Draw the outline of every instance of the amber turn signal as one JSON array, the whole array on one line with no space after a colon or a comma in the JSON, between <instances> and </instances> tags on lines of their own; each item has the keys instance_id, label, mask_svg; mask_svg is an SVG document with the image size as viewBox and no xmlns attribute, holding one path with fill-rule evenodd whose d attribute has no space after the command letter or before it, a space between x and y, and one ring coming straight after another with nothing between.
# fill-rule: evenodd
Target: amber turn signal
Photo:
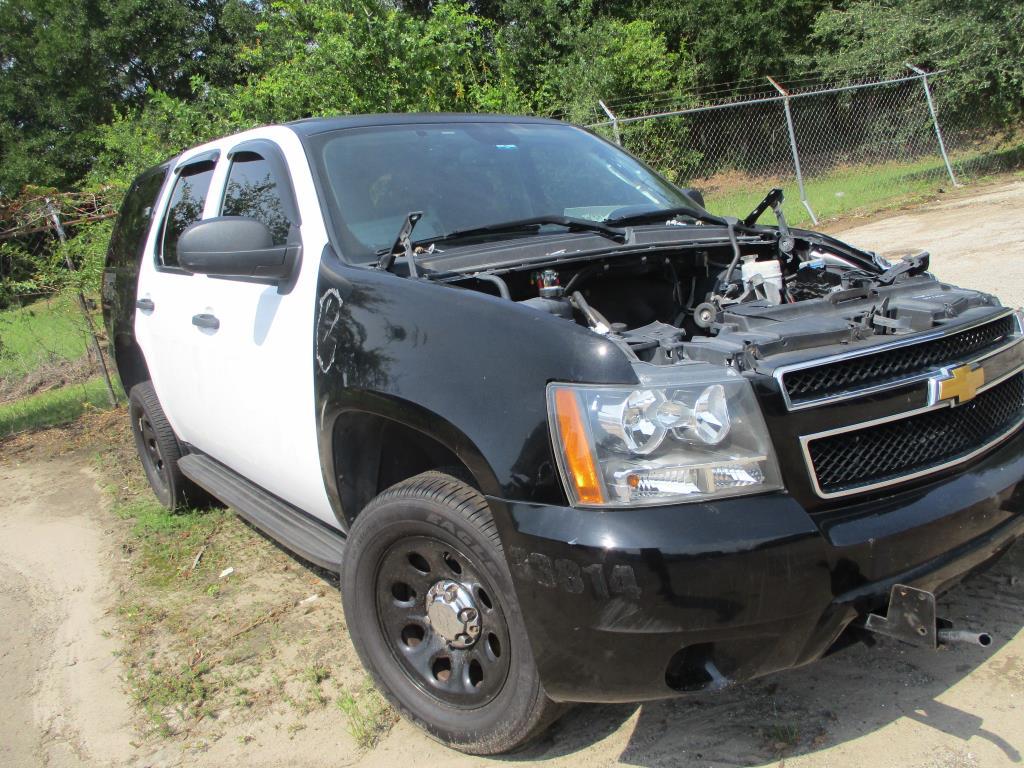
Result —
<instances>
[{"instance_id":1,"label":"amber turn signal","mask_svg":"<svg viewBox=\"0 0 1024 768\"><path fill-rule=\"evenodd\" d=\"M585 421L582 416L577 393L569 389L559 389L553 394L558 427L568 472L573 482L578 502L585 504L601 504L605 501L594 458L590 450Z\"/></svg>"}]
</instances>

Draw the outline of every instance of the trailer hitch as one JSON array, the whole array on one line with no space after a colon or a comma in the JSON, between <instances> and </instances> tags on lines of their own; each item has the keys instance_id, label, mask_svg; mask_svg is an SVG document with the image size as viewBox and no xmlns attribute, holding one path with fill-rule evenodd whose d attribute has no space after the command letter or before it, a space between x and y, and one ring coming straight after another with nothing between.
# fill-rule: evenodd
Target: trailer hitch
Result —
<instances>
[{"instance_id":1,"label":"trailer hitch","mask_svg":"<svg viewBox=\"0 0 1024 768\"><path fill-rule=\"evenodd\" d=\"M871 632L891 637L912 645L934 649L941 645L960 643L987 647L991 645L993 639L989 633L954 629L951 621L936 617L936 602L934 593L904 585L896 584L891 589L887 614L883 616L872 613L868 614L862 624L863 628Z\"/></svg>"}]
</instances>

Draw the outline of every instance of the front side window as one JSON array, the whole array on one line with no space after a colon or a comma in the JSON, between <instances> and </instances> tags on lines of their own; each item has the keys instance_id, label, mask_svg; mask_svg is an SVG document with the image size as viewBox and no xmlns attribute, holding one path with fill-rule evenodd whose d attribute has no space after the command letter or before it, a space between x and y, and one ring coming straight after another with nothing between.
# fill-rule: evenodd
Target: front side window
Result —
<instances>
[{"instance_id":1,"label":"front side window","mask_svg":"<svg viewBox=\"0 0 1024 768\"><path fill-rule=\"evenodd\" d=\"M255 152L238 152L233 158L227 181L221 214L227 216L237 216L253 218L265 224L273 235L274 245L282 245L286 243L292 223L282 192L284 180L278 179L278 174L268 161Z\"/></svg>"},{"instance_id":2,"label":"front side window","mask_svg":"<svg viewBox=\"0 0 1024 768\"><path fill-rule=\"evenodd\" d=\"M407 213L420 210L425 214L415 230L415 240L427 240L455 231L547 215L603 220L639 210L689 208L700 211L681 191L628 154L585 131L568 125L460 122L448 124L409 124L329 131L312 139L315 170L321 175L330 208L346 250L357 261L372 259L376 251L391 245Z\"/></svg>"},{"instance_id":3,"label":"front side window","mask_svg":"<svg viewBox=\"0 0 1024 768\"><path fill-rule=\"evenodd\" d=\"M160 263L166 267L178 267L177 242L183 231L191 224L201 219L215 165L213 161L204 161L187 166L180 171L174 186L164 222L161 240Z\"/></svg>"}]
</instances>

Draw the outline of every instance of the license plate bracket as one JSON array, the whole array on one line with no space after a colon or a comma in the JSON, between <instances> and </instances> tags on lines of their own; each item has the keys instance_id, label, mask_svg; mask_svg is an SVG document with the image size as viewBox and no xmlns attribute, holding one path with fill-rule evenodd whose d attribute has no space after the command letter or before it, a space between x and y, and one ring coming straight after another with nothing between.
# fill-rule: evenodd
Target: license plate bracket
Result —
<instances>
[{"instance_id":1,"label":"license plate bracket","mask_svg":"<svg viewBox=\"0 0 1024 768\"><path fill-rule=\"evenodd\" d=\"M938 645L938 634L935 595L930 592L905 585L897 584L891 588L887 613L883 616L872 613L867 616L864 625L867 630L878 634L885 635L915 646L935 649Z\"/></svg>"}]
</instances>

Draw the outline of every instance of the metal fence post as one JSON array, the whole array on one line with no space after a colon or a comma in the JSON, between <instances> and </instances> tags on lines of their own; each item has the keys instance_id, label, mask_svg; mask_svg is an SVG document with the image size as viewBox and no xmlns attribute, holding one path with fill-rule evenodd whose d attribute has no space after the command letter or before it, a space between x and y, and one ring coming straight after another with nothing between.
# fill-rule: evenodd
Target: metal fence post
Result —
<instances>
[{"instance_id":1,"label":"metal fence post","mask_svg":"<svg viewBox=\"0 0 1024 768\"><path fill-rule=\"evenodd\" d=\"M806 195L795 135L795 131L791 111L789 93L784 89L772 78L768 77L767 79L783 98L783 106L786 119L791 150L800 197L801 201L808 212L813 223L817 225L818 221Z\"/></svg>"},{"instance_id":2,"label":"metal fence post","mask_svg":"<svg viewBox=\"0 0 1024 768\"><path fill-rule=\"evenodd\" d=\"M621 147L622 145L620 130L617 116L613 113L603 101L604 100L599 100L599 105L611 122L615 143Z\"/></svg>"},{"instance_id":3,"label":"metal fence post","mask_svg":"<svg viewBox=\"0 0 1024 768\"><path fill-rule=\"evenodd\" d=\"M949 176L954 187L962 187L956 178L949 159L935 108L928 81L929 73L909 63L905 63L905 66L920 76L930 114L932 119L940 150L943 159Z\"/></svg>"},{"instance_id":4,"label":"metal fence post","mask_svg":"<svg viewBox=\"0 0 1024 768\"><path fill-rule=\"evenodd\" d=\"M102 372L111 406L117 406L118 400L111 378L99 341L96 329L83 292L79 289L77 296L80 308L87 325L90 339ZM61 245L66 244L67 239L66 234L57 211L51 200L46 198L46 208L48 216L53 225ZM65 264L70 271L75 273L76 269L69 254L65 251Z\"/></svg>"}]
</instances>

